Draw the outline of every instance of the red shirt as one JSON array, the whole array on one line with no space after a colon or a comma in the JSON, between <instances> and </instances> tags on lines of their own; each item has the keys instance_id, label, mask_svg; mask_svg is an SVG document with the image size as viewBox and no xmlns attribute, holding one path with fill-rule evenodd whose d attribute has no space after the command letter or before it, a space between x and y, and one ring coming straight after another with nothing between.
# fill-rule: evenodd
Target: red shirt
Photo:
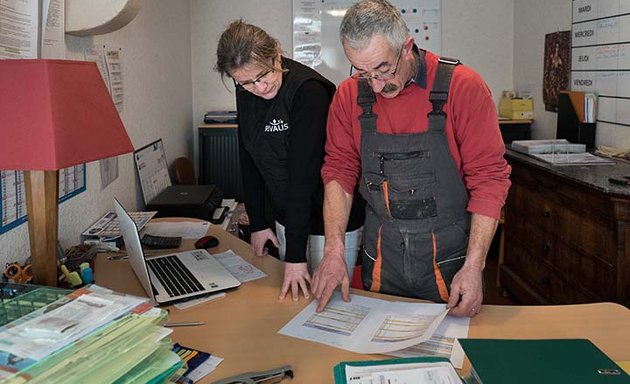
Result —
<instances>
[{"instance_id":1,"label":"red shirt","mask_svg":"<svg viewBox=\"0 0 630 384\"><path fill-rule=\"evenodd\" d=\"M462 64L455 68L451 83L447 102L443 108L447 116L445 129L450 151L469 194L468 211L499 219L510 184L509 177L511 169L504 158L505 147L500 133L495 105L490 91L480 75ZM357 103L358 81L354 78L349 78L340 84L330 107L327 124L326 157L321 173L325 184L333 180L339 182L345 191L352 194L359 180L361 171L360 146L361 129L358 118L363 111ZM422 59L414 82L406 87L394 99L387 99L378 94L373 109L377 116L377 133L402 134L425 132L428 128L427 114L433 109L428 97L436 74L438 57L427 50L424 64Z\"/></svg>"}]
</instances>

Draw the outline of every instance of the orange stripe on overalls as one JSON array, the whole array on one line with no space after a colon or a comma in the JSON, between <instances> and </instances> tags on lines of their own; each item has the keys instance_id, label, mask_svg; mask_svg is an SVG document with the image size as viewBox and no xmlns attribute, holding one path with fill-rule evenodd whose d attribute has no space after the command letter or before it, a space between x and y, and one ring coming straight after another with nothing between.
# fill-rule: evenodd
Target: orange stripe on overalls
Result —
<instances>
[{"instance_id":1,"label":"orange stripe on overalls","mask_svg":"<svg viewBox=\"0 0 630 384\"><path fill-rule=\"evenodd\" d=\"M390 215L391 218L391 214L389 202L389 194L388 187L389 185L387 180L386 180L382 182L383 188L384 200L385 206L389 215Z\"/></svg>"},{"instance_id":2,"label":"orange stripe on overalls","mask_svg":"<svg viewBox=\"0 0 630 384\"><path fill-rule=\"evenodd\" d=\"M444 302L448 302L449 298L449 295L447 287L437 263L437 241L434 233L432 231L433 255L433 261L434 273L437 286L441 298Z\"/></svg>"},{"instance_id":3,"label":"orange stripe on overalls","mask_svg":"<svg viewBox=\"0 0 630 384\"><path fill-rule=\"evenodd\" d=\"M381 280L382 258L381 246L382 240L381 232L382 228L382 224L378 229L377 244L377 255L375 263L373 268L372 275L372 282L370 290L374 292L379 292L381 288Z\"/></svg>"}]
</instances>

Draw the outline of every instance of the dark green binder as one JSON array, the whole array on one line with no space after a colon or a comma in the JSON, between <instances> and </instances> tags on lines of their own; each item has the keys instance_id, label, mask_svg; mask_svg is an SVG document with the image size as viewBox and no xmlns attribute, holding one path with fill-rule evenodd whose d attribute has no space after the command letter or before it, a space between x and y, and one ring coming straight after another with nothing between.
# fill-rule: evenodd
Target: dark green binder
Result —
<instances>
[{"instance_id":1,"label":"dark green binder","mask_svg":"<svg viewBox=\"0 0 630 384\"><path fill-rule=\"evenodd\" d=\"M448 362L450 364L449 358L437 357L430 357L420 357L402 358L379 360L353 361L341 362L334 367L334 384L347 384L345 366L372 366L394 364L428 363Z\"/></svg>"},{"instance_id":2,"label":"dark green binder","mask_svg":"<svg viewBox=\"0 0 630 384\"><path fill-rule=\"evenodd\" d=\"M458 339L472 365L472 375L482 384L513 384L530 383L543 384L550 383L557 384L562 383L581 384L607 384L630 383L630 377L615 363L591 342L585 339L521 340L489 339Z\"/></svg>"}]
</instances>

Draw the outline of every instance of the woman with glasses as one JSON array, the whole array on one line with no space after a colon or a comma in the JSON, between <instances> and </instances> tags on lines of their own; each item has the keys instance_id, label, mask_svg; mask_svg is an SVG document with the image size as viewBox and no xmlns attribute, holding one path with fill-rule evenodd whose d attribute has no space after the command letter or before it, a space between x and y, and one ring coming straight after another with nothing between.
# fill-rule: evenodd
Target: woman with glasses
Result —
<instances>
[{"instance_id":1,"label":"woman with glasses","mask_svg":"<svg viewBox=\"0 0 630 384\"><path fill-rule=\"evenodd\" d=\"M290 290L293 300L298 300L300 290L307 299L310 295L311 273L316 267L323 257L323 186L319 171L323 163L328 108L336 87L315 71L282 55L278 41L267 34L263 29L240 20L232 22L222 34L218 43L216 69L223 78L231 78L236 88L240 157L245 195L245 206L250 222L252 250L259 256L267 254L266 243L270 242L279 248L280 257L285 263L283 284L280 294L282 300ZM358 206L351 215L346 234L346 267L351 279L361 239L363 208Z\"/></svg>"}]
</instances>

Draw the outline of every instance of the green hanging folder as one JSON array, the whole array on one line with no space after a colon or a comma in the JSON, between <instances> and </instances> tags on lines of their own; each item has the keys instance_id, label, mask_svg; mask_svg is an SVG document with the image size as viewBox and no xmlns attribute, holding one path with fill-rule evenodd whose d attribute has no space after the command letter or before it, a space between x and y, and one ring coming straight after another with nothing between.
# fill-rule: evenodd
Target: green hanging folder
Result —
<instances>
[{"instance_id":1,"label":"green hanging folder","mask_svg":"<svg viewBox=\"0 0 630 384\"><path fill-rule=\"evenodd\" d=\"M458 339L472 366L471 375L471 383L490 384L513 384L530 383L543 384L550 383L557 384L561 383L582 384L607 384L630 383L630 377L622 369L591 342L585 339L508 340L504 339Z\"/></svg>"},{"instance_id":2,"label":"green hanging folder","mask_svg":"<svg viewBox=\"0 0 630 384\"><path fill-rule=\"evenodd\" d=\"M402 358L379 360L353 361L341 362L335 366L333 370L334 374L334 384L349 384L353 381L347 381L346 376L346 366L363 367L373 367L389 365L395 365L402 369L404 369L411 364L424 363L437 363L448 364L451 368L452 366L448 358L438 357L413 357L409 358ZM463 380L456 378L460 380L463 384Z\"/></svg>"}]
</instances>

